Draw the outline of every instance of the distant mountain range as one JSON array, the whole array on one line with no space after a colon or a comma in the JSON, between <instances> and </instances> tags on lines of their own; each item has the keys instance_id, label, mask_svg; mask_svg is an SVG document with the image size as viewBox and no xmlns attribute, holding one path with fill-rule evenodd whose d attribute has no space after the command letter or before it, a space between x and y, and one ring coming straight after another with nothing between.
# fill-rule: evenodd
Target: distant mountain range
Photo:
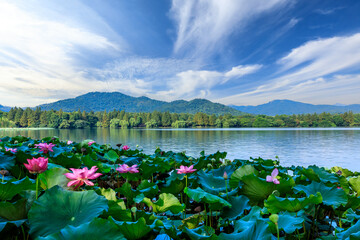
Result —
<instances>
[{"instance_id":1,"label":"distant mountain range","mask_svg":"<svg viewBox=\"0 0 360 240\"><path fill-rule=\"evenodd\" d=\"M155 100L147 97L134 97L123 94L119 92L92 92L73 98L62 100L52 103L40 105L42 110L52 110L50 109L58 110L62 109L64 111L76 111L79 109L82 111L105 111L103 110L111 111L115 109L118 110L124 110L127 112L151 112L155 110L162 112L168 111L174 113L192 113L203 112L209 114L224 114L229 113L233 115L239 115L244 114L239 111L223 104L215 103L205 99L195 99L190 101L180 100L169 102Z\"/></svg>"},{"instance_id":2,"label":"distant mountain range","mask_svg":"<svg viewBox=\"0 0 360 240\"><path fill-rule=\"evenodd\" d=\"M11 107L7 107L7 106L0 105L0 111L6 112L10 111Z\"/></svg>"},{"instance_id":3,"label":"distant mountain range","mask_svg":"<svg viewBox=\"0 0 360 240\"><path fill-rule=\"evenodd\" d=\"M304 103L288 100L275 100L268 103L255 106L239 106L231 105L233 108L243 112L254 114L262 114L271 116L284 114L289 115L295 114L318 113L326 112L331 113L341 113L351 111L355 113L360 113L360 104L344 105L316 105Z\"/></svg>"}]
</instances>

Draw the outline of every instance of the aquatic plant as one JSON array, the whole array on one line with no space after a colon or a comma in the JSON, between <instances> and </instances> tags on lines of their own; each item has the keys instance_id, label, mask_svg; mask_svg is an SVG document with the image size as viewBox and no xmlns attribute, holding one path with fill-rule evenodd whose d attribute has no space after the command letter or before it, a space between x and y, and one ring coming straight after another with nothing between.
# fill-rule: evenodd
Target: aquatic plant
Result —
<instances>
[{"instance_id":1,"label":"aquatic plant","mask_svg":"<svg viewBox=\"0 0 360 240\"><path fill-rule=\"evenodd\" d=\"M360 224L360 173L339 167L327 169L313 165L307 167L295 166L287 167L281 166L279 161L261 158L246 160L227 160L224 151L206 155L203 151L198 158L189 157L183 152L163 151L158 147L153 154L144 154L139 148L126 150L98 144L91 146L95 141L85 140L80 143L72 142L70 148L67 140L63 142L56 138L46 138L39 140L19 136L0 138L0 230L1 239L88 239L92 238L101 239L210 239L358 239ZM39 146L47 144L54 151L38 151ZM9 154L5 148L17 148L16 154Z\"/></svg>"}]
</instances>

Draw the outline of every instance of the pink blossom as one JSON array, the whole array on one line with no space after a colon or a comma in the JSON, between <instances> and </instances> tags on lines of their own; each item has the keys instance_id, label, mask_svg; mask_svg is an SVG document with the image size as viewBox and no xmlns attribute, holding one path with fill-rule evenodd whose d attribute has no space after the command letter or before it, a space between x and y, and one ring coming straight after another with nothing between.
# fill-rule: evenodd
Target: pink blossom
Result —
<instances>
[{"instance_id":1,"label":"pink blossom","mask_svg":"<svg viewBox=\"0 0 360 240\"><path fill-rule=\"evenodd\" d=\"M223 177L226 181L228 179L228 175L226 171L224 171Z\"/></svg>"},{"instance_id":2,"label":"pink blossom","mask_svg":"<svg viewBox=\"0 0 360 240\"><path fill-rule=\"evenodd\" d=\"M71 186L75 186L75 189L81 186L85 183L85 184L90 186L94 186L94 183L88 180L91 179L95 179L102 175L101 173L94 173L99 169L95 166L93 166L90 170L86 167L82 169L78 169L70 168L71 171L72 169L72 173L67 173L63 174L68 178L73 180L69 182L68 182L67 186L69 187Z\"/></svg>"},{"instance_id":3,"label":"pink blossom","mask_svg":"<svg viewBox=\"0 0 360 240\"><path fill-rule=\"evenodd\" d=\"M185 174L194 172L198 169L193 169L193 166L195 165L192 165L189 167L181 165L180 168L181 169L175 169L177 170L177 174Z\"/></svg>"},{"instance_id":4,"label":"pink blossom","mask_svg":"<svg viewBox=\"0 0 360 240\"><path fill-rule=\"evenodd\" d=\"M120 167L115 169L117 170L115 171L118 171L120 173L128 173L126 172L133 173L137 173L139 172L138 169L137 165L132 165L130 168L127 164L123 164L118 166Z\"/></svg>"},{"instance_id":5,"label":"pink blossom","mask_svg":"<svg viewBox=\"0 0 360 240\"><path fill-rule=\"evenodd\" d=\"M40 144L35 144L35 147L40 149L39 153L40 152L44 152L42 153L46 154L50 151L53 152L53 149L52 148L57 145L54 144L52 143L47 144L49 143L38 143Z\"/></svg>"},{"instance_id":6,"label":"pink blossom","mask_svg":"<svg viewBox=\"0 0 360 240\"><path fill-rule=\"evenodd\" d=\"M131 148L127 145L125 145L121 148L125 151L126 151L130 149Z\"/></svg>"},{"instance_id":7,"label":"pink blossom","mask_svg":"<svg viewBox=\"0 0 360 240\"><path fill-rule=\"evenodd\" d=\"M279 172L277 168L276 168L272 171L271 176L269 175L266 176L266 181L269 182L273 182L275 184L280 184L279 180L276 178Z\"/></svg>"},{"instance_id":8,"label":"pink blossom","mask_svg":"<svg viewBox=\"0 0 360 240\"><path fill-rule=\"evenodd\" d=\"M73 143L73 141L69 140L67 141L67 145L69 145Z\"/></svg>"},{"instance_id":9,"label":"pink blossom","mask_svg":"<svg viewBox=\"0 0 360 240\"><path fill-rule=\"evenodd\" d=\"M28 169L30 173L35 174L33 173L38 173L38 174L43 172L47 170L48 164L48 158L40 157L39 158L27 159L28 163L29 164L25 164L24 162L24 166Z\"/></svg>"},{"instance_id":10,"label":"pink blossom","mask_svg":"<svg viewBox=\"0 0 360 240\"><path fill-rule=\"evenodd\" d=\"M89 143L88 141L88 146L90 146L96 142L94 141L90 141Z\"/></svg>"},{"instance_id":11,"label":"pink blossom","mask_svg":"<svg viewBox=\"0 0 360 240\"><path fill-rule=\"evenodd\" d=\"M5 147L6 152L7 151L11 151L12 153L16 153L17 151L17 149L15 148L9 148Z\"/></svg>"}]
</instances>

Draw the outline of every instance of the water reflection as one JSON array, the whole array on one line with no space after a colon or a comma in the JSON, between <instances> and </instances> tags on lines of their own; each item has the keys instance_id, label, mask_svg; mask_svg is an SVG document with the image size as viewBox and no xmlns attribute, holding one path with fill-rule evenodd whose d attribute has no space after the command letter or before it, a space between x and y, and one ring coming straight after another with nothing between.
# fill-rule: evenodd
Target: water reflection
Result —
<instances>
[{"instance_id":1,"label":"water reflection","mask_svg":"<svg viewBox=\"0 0 360 240\"><path fill-rule=\"evenodd\" d=\"M273 158L278 155L283 165L308 165L315 164L328 167L337 165L350 168L354 170L360 171L360 129L251 129L142 129L82 129L70 130L48 129L0 129L0 136L12 136L21 135L39 139L50 136L57 136L62 140L66 140L70 139L78 142L87 139L93 139L99 143L107 143L114 146L119 143L130 145L133 149L137 144L147 153L152 153L158 145L162 150L185 151L190 155L197 156L203 149L207 153L213 153L219 150L228 152L228 158L250 159L248 157L254 157Z\"/></svg>"}]
</instances>

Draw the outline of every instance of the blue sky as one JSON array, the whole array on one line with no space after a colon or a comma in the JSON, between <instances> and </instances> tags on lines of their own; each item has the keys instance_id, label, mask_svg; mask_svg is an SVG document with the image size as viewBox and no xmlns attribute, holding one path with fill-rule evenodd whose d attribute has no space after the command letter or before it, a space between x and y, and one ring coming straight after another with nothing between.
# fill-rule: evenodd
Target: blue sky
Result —
<instances>
[{"instance_id":1,"label":"blue sky","mask_svg":"<svg viewBox=\"0 0 360 240\"><path fill-rule=\"evenodd\" d=\"M156 99L169 101L180 99L206 98L215 102L238 105L257 105L277 99L287 99L316 104L360 104L360 1L356 0L251 0L153 0L121 0L83 0L43 1L25 0L0 0L0 104L10 106L33 106L79 95L93 91L117 91L134 96L146 96Z\"/></svg>"}]
</instances>

